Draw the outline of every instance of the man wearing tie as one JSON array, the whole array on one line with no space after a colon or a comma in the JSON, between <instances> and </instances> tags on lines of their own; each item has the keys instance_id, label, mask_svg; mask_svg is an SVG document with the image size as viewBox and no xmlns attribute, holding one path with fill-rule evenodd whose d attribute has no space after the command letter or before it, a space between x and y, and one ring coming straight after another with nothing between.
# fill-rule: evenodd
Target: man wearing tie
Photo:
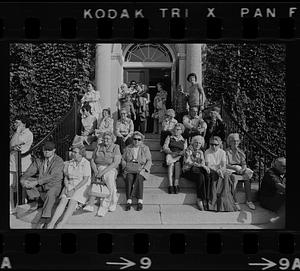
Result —
<instances>
[{"instance_id":1,"label":"man wearing tie","mask_svg":"<svg viewBox=\"0 0 300 271\"><path fill-rule=\"evenodd\" d=\"M59 156L55 154L55 146L54 142L48 141L43 144L43 151L44 159L36 159L30 166L21 178L20 182L22 186L26 189L26 192L30 201L36 201L36 208L42 207L42 214L38 224L41 226L46 223L50 221L52 214L52 209L61 191L62 185L64 164L63 160Z\"/></svg>"}]
</instances>

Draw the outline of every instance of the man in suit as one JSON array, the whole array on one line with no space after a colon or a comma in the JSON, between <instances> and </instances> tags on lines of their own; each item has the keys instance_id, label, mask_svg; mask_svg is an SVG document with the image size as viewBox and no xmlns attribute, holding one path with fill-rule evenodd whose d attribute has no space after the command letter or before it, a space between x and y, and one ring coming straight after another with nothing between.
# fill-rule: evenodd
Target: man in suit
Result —
<instances>
[{"instance_id":1,"label":"man in suit","mask_svg":"<svg viewBox=\"0 0 300 271\"><path fill-rule=\"evenodd\" d=\"M43 152L44 158L35 160L26 171L20 180L21 184L26 190L29 200L36 202L36 208L42 206L42 214L37 226L41 227L44 224L49 222L51 218L52 214L52 210L55 203L61 191L62 185L64 164L63 160L59 156L55 154L55 150L56 151L54 142L48 141L43 144Z\"/></svg>"}]
</instances>

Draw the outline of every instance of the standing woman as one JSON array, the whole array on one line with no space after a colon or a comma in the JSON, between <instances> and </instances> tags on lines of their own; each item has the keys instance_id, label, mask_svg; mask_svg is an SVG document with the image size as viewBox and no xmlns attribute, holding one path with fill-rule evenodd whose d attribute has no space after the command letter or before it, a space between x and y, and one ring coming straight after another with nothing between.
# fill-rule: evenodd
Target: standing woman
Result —
<instances>
[{"instance_id":1,"label":"standing woman","mask_svg":"<svg viewBox=\"0 0 300 271\"><path fill-rule=\"evenodd\" d=\"M208 197L208 206L209 210L220 211L237 211L238 209L235 204L233 198L234 188L232 180L230 178L230 173L227 172L226 167L226 152L219 147L222 143L221 139L217 136L212 136L209 141L210 147L205 152L205 160L206 164L209 169L209 174Z\"/></svg>"},{"instance_id":2,"label":"standing woman","mask_svg":"<svg viewBox=\"0 0 300 271\"><path fill-rule=\"evenodd\" d=\"M184 152L187 147L187 141L181 136L184 131L184 125L180 123L177 123L174 128L172 136L168 136L165 141L163 148L166 154L166 163L168 167L168 181L169 179L168 193L171 194L174 192L174 194L178 194L180 189L179 185L179 181L181 173L181 168L182 160ZM174 180L173 179L173 172L175 173Z\"/></svg>"},{"instance_id":3,"label":"standing woman","mask_svg":"<svg viewBox=\"0 0 300 271\"><path fill-rule=\"evenodd\" d=\"M122 160L122 166L124 170L125 186L126 191L127 203L125 209L127 211L131 210L132 201L132 197L136 197L138 200L137 211L143 210L143 182L149 178L150 174L150 169L152 165L152 160L150 151L148 146L144 145L143 141L145 136L136 130L133 134L133 143L126 148L123 155Z\"/></svg>"},{"instance_id":4,"label":"standing woman","mask_svg":"<svg viewBox=\"0 0 300 271\"><path fill-rule=\"evenodd\" d=\"M154 119L154 133L156 133L160 134L161 130L161 125L164 119L165 115L166 107L167 93L168 92L163 89L163 84L159 82L158 84L157 82L157 89L158 91L154 99L154 112L152 115L152 116Z\"/></svg>"},{"instance_id":5,"label":"standing woman","mask_svg":"<svg viewBox=\"0 0 300 271\"><path fill-rule=\"evenodd\" d=\"M206 96L204 91L202 87L198 82L197 84L197 77L195 73L191 73L187 76L187 80L190 84L190 86L188 89L188 100L189 108L196 107L198 108L198 112L200 109L201 111L205 108L204 107L206 100Z\"/></svg>"},{"instance_id":6,"label":"standing woman","mask_svg":"<svg viewBox=\"0 0 300 271\"><path fill-rule=\"evenodd\" d=\"M96 181L93 185L91 189L90 194L89 204L84 207L84 210L92 212L94 211L94 206L95 198L100 191L100 186L96 183L103 180L107 187L110 193L108 197L100 199L100 206L97 213L98 216L103 216L109 211L115 211L117 203L117 197L116 178L118 173L117 169L121 161L121 155L120 150L118 145L114 144L115 138L112 132L105 132L101 141L99 139L97 147L94 152L91 161L91 165Z\"/></svg>"},{"instance_id":7,"label":"standing woman","mask_svg":"<svg viewBox=\"0 0 300 271\"><path fill-rule=\"evenodd\" d=\"M85 158L86 152L85 147L81 145L79 146L77 145L72 147L72 160L65 162L64 171L64 189L63 189L60 197L61 199L59 204L47 228L50 229L54 228L56 223L63 213L64 213L62 220L56 226L57 229L62 228L76 209L77 203L85 204L88 198L88 193L89 187L91 180L91 171L90 162ZM65 210L67 205L68 205L66 212Z\"/></svg>"},{"instance_id":8,"label":"standing woman","mask_svg":"<svg viewBox=\"0 0 300 271\"><path fill-rule=\"evenodd\" d=\"M103 109L102 114L102 118L99 117L98 123L97 125L97 129L95 130L95 134L98 138L102 139L104 133L107 132L113 133L113 127L114 121L111 116L111 113L110 108L105 108L107 109Z\"/></svg>"},{"instance_id":9,"label":"standing woman","mask_svg":"<svg viewBox=\"0 0 300 271\"><path fill-rule=\"evenodd\" d=\"M207 192L208 178L209 168L205 164L204 153L203 155L202 147L204 146L205 142L203 137L199 135L195 135L191 140L191 144L186 150L184 155L183 168L183 176L188 179L196 183L196 187L197 197L196 203L199 209L202 211L207 209Z\"/></svg>"},{"instance_id":10,"label":"standing woman","mask_svg":"<svg viewBox=\"0 0 300 271\"><path fill-rule=\"evenodd\" d=\"M85 103L83 102L88 102L91 107L91 114L97 118L98 118L100 113L101 113L100 100L99 92L95 91L94 86L91 84L93 83L89 83L86 90L85 89L85 93L81 100L82 105Z\"/></svg>"}]
</instances>

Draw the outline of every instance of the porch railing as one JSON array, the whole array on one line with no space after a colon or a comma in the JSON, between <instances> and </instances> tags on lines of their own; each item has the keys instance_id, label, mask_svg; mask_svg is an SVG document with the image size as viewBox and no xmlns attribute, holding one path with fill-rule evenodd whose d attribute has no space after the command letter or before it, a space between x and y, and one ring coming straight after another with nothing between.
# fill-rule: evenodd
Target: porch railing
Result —
<instances>
[{"instance_id":1,"label":"porch railing","mask_svg":"<svg viewBox=\"0 0 300 271\"><path fill-rule=\"evenodd\" d=\"M70 110L66 113L64 117L57 122L55 126L47 135L28 151L22 154L19 150L17 153L17 204L24 204L23 188L20 184L21 173L21 158L31 153L32 160L42 157L42 152L41 148L46 141L50 140L56 143L56 154L65 160L67 159L68 151L73 139L77 132L78 123L77 119L78 115L78 108L79 108L77 99L74 96L73 104Z\"/></svg>"}]
</instances>

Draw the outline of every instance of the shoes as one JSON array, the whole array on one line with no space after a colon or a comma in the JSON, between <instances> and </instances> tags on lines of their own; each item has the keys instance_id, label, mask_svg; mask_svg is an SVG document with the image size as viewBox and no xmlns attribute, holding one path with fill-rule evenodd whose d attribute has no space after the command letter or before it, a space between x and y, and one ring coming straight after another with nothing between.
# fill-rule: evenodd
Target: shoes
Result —
<instances>
[{"instance_id":1,"label":"shoes","mask_svg":"<svg viewBox=\"0 0 300 271\"><path fill-rule=\"evenodd\" d=\"M113 205L109 206L108 211L111 212L115 211L116 209L116 205L118 204L111 204Z\"/></svg>"},{"instance_id":2,"label":"shoes","mask_svg":"<svg viewBox=\"0 0 300 271\"><path fill-rule=\"evenodd\" d=\"M204 211L204 209L203 202L201 200L197 199L196 203L199 209L199 210Z\"/></svg>"},{"instance_id":3,"label":"shoes","mask_svg":"<svg viewBox=\"0 0 300 271\"><path fill-rule=\"evenodd\" d=\"M137 211L141 211L143 208L143 204L142 203L138 203L137 206Z\"/></svg>"},{"instance_id":4,"label":"shoes","mask_svg":"<svg viewBox=\"0 0 300 271\"><path fill-rule=\"evenodd\" d=\"M233 203L235 204L237 211L240 211L241 210L240 206L238 202Z\"/></svg>"},{"instance_id":5,"label":"shoes","mask_svg":"<svg viewBox=\"0 0 300 271\"><path fill-rule=\"evenodd\" d=\"M86 205L83 209L84 211L93 212L94 211L94 207L90 205Z\"/></svg>"},{"instance_id":6,"label":"shoes","mask_svg":"<svg viewBox=\"0 0 300 271\"><path fill-rule=\"evenodd\" d=\"M247 206L252 210L255 210L255 204L254 206L253 202L249 201L246 201Z\"/></svg>"},{"instance_id":7,"label":"shoes","mask_svg":"<svg viewBox=\"0 0 300 271\"><path fill-rule=\"evenodd\" d=\"M100 206L98 210L97 215L101 217L104 217L107 212L107 209Z\"/></svg>"},{"instance_id":8,"label":"shoes","mask_svg":"<svg viewBox=\"0 0 300 271\"><path fill-rule=\"evenodd\" d=\"M168 194L172 194L173 193L172 188L172 186L168 186Z\"/></svg>"},{"instance_id":9,"label":"shoes","mask_svg":"<svg viewBox=\"0 0 300 271\"><path fill-rule=\"evenodd\" d=\"M127 203L125 207L125 211L129 211L131 208L131 203Z\"/></svg>"},{"instance_id":10,"label":"shoes","mask_svg":"<svg viewBox=\"0 0 300 271\"><path fill-rule=\"evenodd\" d=\"M180 192L180 188L177 184L176 186L173 186L174 194L178 194Z\"/></svg>"}]
</instances>

